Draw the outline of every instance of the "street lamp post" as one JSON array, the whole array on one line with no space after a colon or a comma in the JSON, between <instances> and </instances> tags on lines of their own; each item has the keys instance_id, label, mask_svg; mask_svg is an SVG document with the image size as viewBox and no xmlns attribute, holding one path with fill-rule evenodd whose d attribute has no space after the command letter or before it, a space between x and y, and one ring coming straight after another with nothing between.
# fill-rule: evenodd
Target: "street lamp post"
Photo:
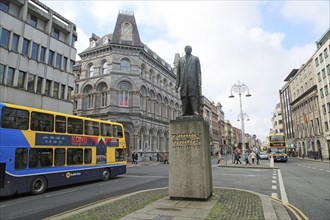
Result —
<instances>
[{"instance_id":1,"label":"street lamp post","mask_svg":"<svg viewBox=\"0 0 330 220\"><path fill-rule=\"evenodd\" d=\"M246 117L248 121L249 120L248 115L245 113L243 113L242 102L242 101L241 97L242 93L247 92L247 93L246 97L250 97L251 95L249 92L249 88L243 83L241 84L239 80L238 83L233 85L231 89L231 96L230 94L229 98L234 98L233 92L236 93L238 93L239 97L240 107L240 112L239 117L241 121L241 130L242 136L241 134L242 144L242 156L246 155L245 154L245 135L244 124L244 120Z\"/></svg>"}]
</instances>

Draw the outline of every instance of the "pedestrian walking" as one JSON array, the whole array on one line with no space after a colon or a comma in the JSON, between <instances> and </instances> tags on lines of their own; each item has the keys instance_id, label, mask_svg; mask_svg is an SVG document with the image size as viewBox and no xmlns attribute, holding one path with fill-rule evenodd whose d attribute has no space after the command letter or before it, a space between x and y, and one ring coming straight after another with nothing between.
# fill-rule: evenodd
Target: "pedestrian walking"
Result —
<instances>
[{"instance_id":1,"label":"pedestrian walking","mask_svg":"<svg viewBox=\"0 0 330 220\"><path fill-rule=\"evenodd\" d=\"M245 155L245 159L246 165L251 165L249 161L249 153L247 152L246 151L244 157Z\"/></svg>"},{"instance_id":2,"label":"pedestrian walking","mask_svg":"<svg viewBox=\"0 0 330 220\"><path fill-rule=\"evenodd\" d=\"M135 152L132 152L131 159L132 157L132 164L135 164Z\"/></svg>"},{"instance_id":3,"label":"pedestrian walking","mask_svg":"<svg viewBox=\"0 0 330 220\"><path fill-rule=\"evenodd\" d=\"M135 164L138 164L138 153L135 153Z\"/></svg>"},{"instance_id":4,"label":"pedestrian walking","mask_svg":"<svg viewBox=\"0 0 330 220\"><path fill-rule=\"evenodd\" d=\"M240 156L239 152L236 152L234 156L234 164L239 164L238 163L242 164L240 160ZM235 163L235 162L236 162L237 163Z\"/></svg>"},{"instance_id":5,"label":"pedestrian walking","mask_svg":"<svg viewBox=\"0 0 330 220\"><path fill-rule=\"evenodd\" d=\"M222 156L220 152L220 151L216 154L218 154L218 159L217 164L219 164L221 162Z\"/></svg>"},{"instance_id":6,"label":"pedestrian walking","mask_svg":"<svg viewBox=\"0 0 330 220\"><path fill-rule=\"evenodd\" d=\"M250 156L252 163L253 164L254 164L256 157L256 155L254 151L252 151L250 155Z\"/></svg>"},{"instance_id":7,"label":"pedestrian walking","mask_svg":"<svg viewBox=\"0 0 330 220\"><path fill-rule=\"evenodd\" d=\"M257 164L261 163L260 162L260 154L258 152L256 155L257 160Z\"/></svg>"},{"instance_id":8,"label":"pedestrian walking","mask_svg":"<svg viewBox=\"0 0 330 220\"><path fill-rule=\"evenodd\" d=\"M167 153L163 153L165 154L164 157L164 164L167 164L165 163L169 164L168 157Z\"/></svg>"}]
</instances>

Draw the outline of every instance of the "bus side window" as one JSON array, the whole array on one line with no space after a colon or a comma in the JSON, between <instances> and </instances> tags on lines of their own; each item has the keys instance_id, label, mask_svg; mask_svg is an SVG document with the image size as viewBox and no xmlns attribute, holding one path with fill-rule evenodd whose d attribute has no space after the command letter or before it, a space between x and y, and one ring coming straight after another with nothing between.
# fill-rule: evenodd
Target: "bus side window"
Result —
<instances>
[{"instance_id":1,"label":"bus side window","mask_svg":"<svg viewBox=\"0 0 330 220\"><path fill-rule=\"evenodd\" d=\"M53 162L53 149L49 148L34 148L30 149L29 163L29 167L31 168L48 167L52 166Z\"/></svg>"},{"instance_id":2,"label":"bus side window","mask_svg":"<svg viewBox=\"0 0 330 220\"><path fill-rule=\"evenodd\" d=\"M69 148L67 151L67 165L75 165L82 164L83 155L83 151L84 150L80 149Z\"/></svg>"},{"instance_id":3,"label":"bus side window","mask_svg":"<svg viewBox=\"0 0 330 220\"><path fill-rule=\"evenodd\" d=\"M27 165L27 154L28 156L27 152L28 152L26 148L17 148L15 152L15 169L25 169Z\"/></svg>"},{"instance_id":4,"label":"bus side window","mask_svg":"<svg viewBox=\"0 0 330 220\"><path fill-rule=\"evenodd\" d=\"M90 164L92 161L92 150L88 148L84 149L84 163L86 164Z\"/></svg>"},{"instance_id":5,"label":"bus side window","mask_svg":"<svg viewBox=\"0 0 330 220\"><path fill-rule=\"evenodd\" d=\"M29 126L29 112L25 110L17 109L6 107L5 106L2 110L1 125L1 127L6 128L19 129L23 130L27 130Z\"/></svg>"},{"instance_id":6,"label":"bus side window","mask_svg":"<svg viewBox=\"0 0 330 220\"><path fill-rule=\"evenodd\" d=\"M37 112L32 112L31 117L32 124L31 127L32 130L38 131L53 132L54 128L54 116L50 114L48 114Z\"/></svg>"},{"instance_id":7,"label":"bus side window","mask_svg":"<svg viewBox=\"0 0 330 220\"><path fill-rule=\"evenodd\" d=\"M83 120L69 117L68 120L68 133L75 134L83 134Z\"/></svg>"},{"instance_id":8,"label":"bus side window","mask_svg":"<svg viewBox=\"0 0 330 220\"><path fill-rule=\"evenodd\" d=\"M58 166L64 166L65 164L65 149L63 148L57 148L59 149L55 149L55 160L54 158L55 164L53 165Z\"/></svg>"},{"instance_id":9,"label":"bus side window","mask_svg":"<svg viewBox=\"0 0 330 220\"><path fill-rule=\"evenodd\" d=\"M65 133L66 131L66 118L63 116L56 116L55 123L55 131L59 133Z\"/></svg>"}]
</instances>

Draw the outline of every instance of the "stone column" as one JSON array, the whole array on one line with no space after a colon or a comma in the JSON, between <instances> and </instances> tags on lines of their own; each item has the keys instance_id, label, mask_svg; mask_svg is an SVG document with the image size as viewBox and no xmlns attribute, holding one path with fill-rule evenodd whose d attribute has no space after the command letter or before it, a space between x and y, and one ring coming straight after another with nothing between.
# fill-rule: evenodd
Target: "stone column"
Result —
<instances>
[{"instance_id":1,"label":"stone column","mask_svg":"<svg viewBox=\"0 0 330 220\"><path fill-rule=\"evenodd\" d=\"M213 190L211 163L210 143L209 124L200 116L184 116L170 122L169 171L169 193L170 199L206 200L208 200L212 194Z\"/></svg>"}]
</instances>

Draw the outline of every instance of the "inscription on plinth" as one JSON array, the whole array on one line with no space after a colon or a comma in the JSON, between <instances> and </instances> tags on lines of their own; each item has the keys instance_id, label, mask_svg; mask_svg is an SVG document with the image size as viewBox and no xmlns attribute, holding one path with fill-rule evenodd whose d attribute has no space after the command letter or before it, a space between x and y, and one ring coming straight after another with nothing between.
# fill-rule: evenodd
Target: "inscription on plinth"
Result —
<instances>
[{"instance_id":1,"label":"inscription on plinth","mask_svg":"<svg viewBox=\"0 0 330 220\"><path fill-rule=\"evenodd\" d=\"M183 117L176 120L171 121L170 126L170 144L169 153L170 157L169 182L169 195L171 199L207 200L212 194L212 173L211 169L209 125L200 117Z\"/></svg>"}]
</instances>

